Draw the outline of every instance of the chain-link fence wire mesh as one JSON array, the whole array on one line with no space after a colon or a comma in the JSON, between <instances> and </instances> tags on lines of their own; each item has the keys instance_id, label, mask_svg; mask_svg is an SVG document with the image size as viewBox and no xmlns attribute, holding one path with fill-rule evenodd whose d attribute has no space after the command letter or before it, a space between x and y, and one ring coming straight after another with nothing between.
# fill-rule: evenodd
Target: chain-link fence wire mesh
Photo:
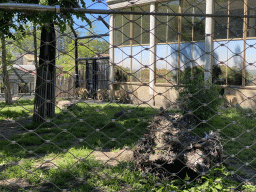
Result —
<instances>
[{"instance_id":1,"label":"chain-link fence wire mesh","mask_svg":"<svg viewBox=\"0 0 256 192\"><path fill-rule=\"evenodd\" d=\"M1 191L153 191L255 191L255 89L255 2L251 0L222 0L144 1L110 1L87 2L86 8L74 1L63 1L49 2L48 6L12 3L0 4L2 20L1 34L0 117L0 187ZM75 15L82 18L76 20Z\"/></svg>"}]
</instances>

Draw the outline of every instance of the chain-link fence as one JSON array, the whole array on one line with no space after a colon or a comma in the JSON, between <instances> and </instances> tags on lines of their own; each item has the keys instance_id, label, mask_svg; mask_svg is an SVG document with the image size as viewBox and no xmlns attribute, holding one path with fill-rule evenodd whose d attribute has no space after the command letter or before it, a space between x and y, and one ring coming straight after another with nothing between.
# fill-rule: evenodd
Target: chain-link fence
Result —
<instances>
[{"instance_id":1,"label":"chain-link fence","mask_svg":"<svg viewBox=\"0 0 256 192\"><path fill-rule=\"evenodd\" d=\"M116 0L78 1L69 0L37 2L18 1L12 2L1 1L0 6L1 63L0 82L0 191L169 191L256 191L256 164L255 160L256 152L255 88L256 2L252 0L139 0L130 1Z\"/></svg>"}]
</instances>

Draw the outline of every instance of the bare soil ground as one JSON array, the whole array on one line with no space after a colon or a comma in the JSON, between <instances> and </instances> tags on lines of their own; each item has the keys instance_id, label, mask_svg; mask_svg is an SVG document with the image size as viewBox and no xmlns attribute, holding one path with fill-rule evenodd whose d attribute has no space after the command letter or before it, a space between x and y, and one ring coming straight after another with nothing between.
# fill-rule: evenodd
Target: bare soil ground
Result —
<instances>
[{"instance_id":1,"label":"bare soil ground","mask_svg":"<svg viewBox=\"0 0 256 192\"><path fill-rule=\"evenodd\" d=\"M25 125L26 125L32 122L32 120L31 118L27 118L27 119L20 120L18 121L8 120L4 120L0 121L0 141L3 140L10 139L12 135L19 134L27 132Z\"/></svg>"}]
</instances>

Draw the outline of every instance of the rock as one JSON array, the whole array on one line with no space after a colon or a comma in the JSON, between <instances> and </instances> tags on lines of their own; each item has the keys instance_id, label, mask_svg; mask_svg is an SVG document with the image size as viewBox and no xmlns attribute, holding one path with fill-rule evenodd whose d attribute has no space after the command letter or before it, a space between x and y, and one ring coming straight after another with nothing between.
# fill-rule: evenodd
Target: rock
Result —
<instances>
[{"instance_id":1,"label":"rock","mask_svg":"<svg viewBox=\"0 0 256 192\"><path fill-rule=\"evenodd\" d=\"M127 114L122 110L120 110L120 111L114 114L114 118L118 118L123 117Z\"/></svg>"},{"instance_id":2,"label":"rock","mask_svg":"<svg viewBox=\"0 0 256 192\"><path fill-rule=\"evenodd\" d=\"M138 142L135 147L134 156L137 168L144 172L150 172L162 178L171 176L171 173L177 173L179 177L183 179L187 173L191 179L195 178L200 172L206 172L216 163L222 163L222 148L219 135L213 132L205 135L205 137L201 138L193 136L181 123L184 122L183 117L176 116L169 118L165 116L155 116L148 127L149 133L144 136L144 139Z\"/></svg>"},{"instance_id":3,"label":"rock","mask_svg":"<svg viewBox=\"0 0 256 192\"><path fill-rule=\"evenodd\" d=\"M238 103L237 97L233 95L226 95L225 99L226 99L227 104L225 104L229 107L236 106Z\"/></svg>"},{"instance_id":4,"label":"rock","mask_svg":"<svg viewBox=\"0 0 256 192\"><path fill-rule=\"evenodd\" d=\"M65 108L69 108L73 106L75 104L71 101L67 100L60 100L59 102L58 100L57 107L61 109L61 110Z\"/></svg>"}]
</instances>

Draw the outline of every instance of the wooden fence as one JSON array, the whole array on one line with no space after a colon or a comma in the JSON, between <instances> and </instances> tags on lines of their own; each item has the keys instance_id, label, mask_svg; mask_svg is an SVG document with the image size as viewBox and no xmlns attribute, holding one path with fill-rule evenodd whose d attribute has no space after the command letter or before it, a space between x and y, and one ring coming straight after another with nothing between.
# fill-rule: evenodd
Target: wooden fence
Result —
<instances>
[{"instance_id":1,"label":"wooden fence","mask_svg":"<svg viewBox=\"0 0 256 192\"><path fill-rule=\"evenodd\" d=\"M75 94L75 75L73 74L58 74L56 78L56 85L55 92L56 98L71 98L76 97ZM108 60L100 60L102 61L98 61L98 88L101 89L105 89L107 88L109 83L108 78L109 75ZM86 79L86 68L87 67L83 66L79 69L78 78L79 76L79 87L83 87L85 88L87 83L91 83L91 80Z\"/></svg>"}]
</instances>

